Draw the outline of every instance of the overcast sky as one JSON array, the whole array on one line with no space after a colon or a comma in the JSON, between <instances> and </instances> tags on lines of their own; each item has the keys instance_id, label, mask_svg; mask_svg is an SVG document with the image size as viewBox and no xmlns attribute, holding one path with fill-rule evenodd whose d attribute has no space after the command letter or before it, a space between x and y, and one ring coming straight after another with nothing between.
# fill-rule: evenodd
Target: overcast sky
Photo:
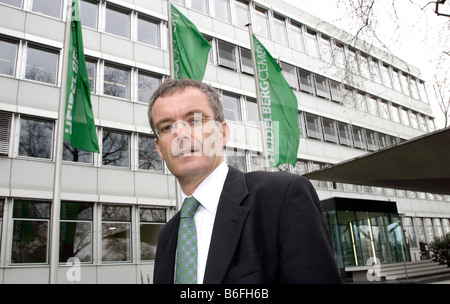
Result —
<instances>
[{"instance_id":1,"label":"overcast sky","mask_svg":"<svg viewBox=\"0 0 450 304\"><path fill-rule=\"evenodd\" d=\"M401 59L419 68L422 72L423 79L427 82L428 86L432 84L432 78L435 72L436 61L443 48L450 49L450 41L449 17L438 16L433 12L434 4L426 6L429 0L395 0L395 10L391 0L376 1L374 12L377 17L377 27L378 35L389 48L389 50L395 54ZM334 0L284 0L287 2L305 11L353 34L355 29L354 21L349 17L345 7L342 6L344 1ZM435 119L437 128L443 127L443 115L437 108L432 88L427 88ZM446 13L450 12L450 0L445 5ZM376 42L372 43L378 46Z\"/></svg>"}]
</instances>

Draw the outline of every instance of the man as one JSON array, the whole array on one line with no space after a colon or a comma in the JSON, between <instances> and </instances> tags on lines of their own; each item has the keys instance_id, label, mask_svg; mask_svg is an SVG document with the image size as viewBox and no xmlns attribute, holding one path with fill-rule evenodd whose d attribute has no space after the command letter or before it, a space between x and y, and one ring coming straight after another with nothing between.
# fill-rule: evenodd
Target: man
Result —
<instances>
[{"instance_id":1,"label":"man","mask_svg":"<svg viewBox=\"0 0 450 304\"><path fill-rule=\"evenodd\" d=\"M157 151L179 183L182 191L182 198L195 199L199 206L190 225L197 234L193 238L196 251L188 261L195 264L193 283L339 283L340 279L327 229L324 224L317 195L311 184L303 177L283 172L253 172L245 174L225 164L222 152L227 142L229 131L227 123L224 119L222 103L216 90L201 82L185 79L165 81L151 98L149 106L149 119L151 127L157 136L155 140ZM179 243L184 236L178 236L180 223L187 219L178 212L163 228L159 236L154 272L154 283L179 283L179 269L183 265L178 260L185 250Z\"/></svg>"}]
</instances>

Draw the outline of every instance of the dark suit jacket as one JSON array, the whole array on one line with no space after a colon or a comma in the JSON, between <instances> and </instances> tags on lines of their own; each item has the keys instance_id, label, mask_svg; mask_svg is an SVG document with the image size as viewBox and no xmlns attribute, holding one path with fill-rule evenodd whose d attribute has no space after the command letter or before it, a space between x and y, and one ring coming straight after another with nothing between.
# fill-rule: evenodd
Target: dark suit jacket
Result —
<instances>
[{"instance_id":1,"label":"dark suit jacket","mask_svg":"<svg viewBox=\"0 0 450 304\"><path fill-rule=\"evenodd\" d=\"M230 167L219 202L209 250L204 279L204 284L237 283L339 283L340 279L328 231L324 224L317 194L309 181L300 176L283 172L272 173L260 172L243 173ZM155 261L154 284L170 284L174 282L174 267L178 228L180 217L178 212L165 226L160 232Z\"/></svg>"}]
</instances>

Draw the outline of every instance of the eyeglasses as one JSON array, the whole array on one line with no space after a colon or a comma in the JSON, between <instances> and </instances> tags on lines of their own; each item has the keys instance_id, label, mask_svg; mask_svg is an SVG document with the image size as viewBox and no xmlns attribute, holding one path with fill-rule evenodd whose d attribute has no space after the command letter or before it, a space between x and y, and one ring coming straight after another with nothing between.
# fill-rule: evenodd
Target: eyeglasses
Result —
<instances>
[{"instance_id":1,"label":"eyeglasses","mask_svg":"<svg viewBox=\"0 0 450 304\"><path fill-rule=\"evenodd\" d=\"M211 116L195 115L184 121L178 121L170 122L172 121L165 122L155 128L155 133L157 137L165 137L171 134L175 134L181 126L184 130L201 126L207 121L211 120Z\"/></svg>"}]
</instances>

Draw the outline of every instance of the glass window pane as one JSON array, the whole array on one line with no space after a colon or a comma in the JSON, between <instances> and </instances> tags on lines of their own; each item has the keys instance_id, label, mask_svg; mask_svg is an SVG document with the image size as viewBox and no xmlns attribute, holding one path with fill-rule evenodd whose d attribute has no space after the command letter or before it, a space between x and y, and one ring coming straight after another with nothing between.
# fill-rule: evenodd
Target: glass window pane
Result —
<instances>
[{"instance_id":1,"label":"glass window pane","mask_svg":"<svg viewBox=\"0 0 450 304\"><path fill-rule=\"evenodd\" d=\"M239 48L240 52L241 71L245 73L252 74L253 74L253 64L252 60L251 51L247 49L241 48Z\"/></svg>"},{"instance_id":2,"label":"glass window pane","mask_svg":"<svg viewBox=\"0 0 450 304\"><path fill-rule=\"evenodd\" d=\"M401 92L402 92L400 80L399 71L394 69L392 73L393 77L393 88L398 91Z\"/></svg>"},{"instance_id":3,"label":"glass window pane","mask_svg":"<svg viewBox=\"0 0 450 304\"><path fill-rule=\"evenodd\" d=\"M239 98L237 97L226 95L224 94L222 99L223 99L224 116L226 120L228 120L237 122L241 121L240 106Z\"/></svg>"},{"instance_id":4,"label":"glass window pane","mask_svg":"<svg viewBox=\"0 0 450 304\"><path fill-rule=\"evenodd\" d=\"M359 64L361 75L362 76L368 79L372 79L371 78L369 67L369 60L367 56L360 54L358 56L359 60Z\"/></svg>"},{"instance_id":5,"label":"glass window pane","mask_svg":"<svg viewBox=\"0 0 450 304\"><path fill-rule=\"evenodd\" d=\"M378 150L378 145L377 134L375 131L369 130L365 130L366 132L367 147L369 151L374 151Z\"/></svg>"},{"instance_id":6,"label":"glass window pane","mask_svg":"<svg viewBox=\"0 0 450 304\"><path fill-rule=\"evenodd\" d=\"M106 262L119 261L123 262L126 261L131 261L131 223L119 223L116 222L112 223L102 223L102 261Z\"/></svg>"},{"instance_id":7,"label":"glass window pane","mask_svg":"<svg viewBox=\"0 0 450 304\"><path fill-rule=\"evenodd\" d=\"M329 38L325 37L321 37L320 42L320 47L321 59L327 62L328 63L332 63L332 55L331 42Z\"/></svg>"},{"instance_id":8,"label":"glass window pane","mask_svg":"<svg viewBox=\"0 0 450 304\"><path fill-rule=\"evenodd\" d=\"M281 66L283 75L284 77L291 87L298 90L299 88L298 78L297 73L297 68L294 66L293 65L282 62L281 61Z\"/></svg>"},{"instance_id":9,"label":"glass window pane","mask_svg":"<svg viewBox=\"0 0 450 304\"><path fill-rule=\"evenodd\" d=\"M216 0L214 1L215 13L215 17L217 17L219 19L230 23L230 5L229 0Z\"/></svg>"},{"instance_id":10,"label":"glass window pane","mask_svg":"<svg viewBox=\"0 0 450 304\"><path fill-rule=\"evenodd\" d=\"M107 7L106 10L105 31L112 34L126 38L130 38L130 15L129 13L116 10L110 7Z\"/></svg>"},{"instance_id":11,"label":"glass window pane","mask_svg":"<svg viewBox=\"0 0 450 304\"><path fill-rule=\"evenodd\" d=\"M273 20L275 22L273 23L274 27L275 41L285 45L288 45L287 33L285 19L282 17L275 16Z\"/></svg>"},{"instance_id":12,"label":"glass window pane","mask_svg":"<svg viewBox=\"0 0 450 304\"><path fill-rule=\"evenodd\" d=\"M102 161L103 165L126 167L130 166L129 158L130 144L130 135L128 134L115 132L104 130L103 133Z\"/></svg>"},{"instance_id":13,"label":"glass window pane","mask_svg":"<svg viewBox=\"0 0 450 304\"><path fill-rule=\"evenodd\" d=\"M337 82L333 80L330 80L331 96L332 100L337 102L342 103L343 99L343 91L341 86L340 83Z\"/></svg>"},{"instance_id":14,"label":"glass window pane","mask_svg":"<svg viewBox=\"0 0 450 304\"><path fill-rule=\"evenodd\" d=\"M166 209L150 208L140 208L140 221L143 222L152 222L165 223L166 221Z\"/></svg>"},{"instance_id":15,"label":"glass window pane","mask_svg":"<svg viewBox=\"0 0 450 304\"><path fill-rule=\"evenodd\" d=\"M394 122L400 122L400 116L398 106L394 104L390 104L390 111L391 117Z\"/></svg>"},{"instance_id":16,"label":"glass window pane","mask_svg":"<svg viewBox=\"0 0 450 304\"><path fill-rule=\"evenodd\" d=\"M301 25L292 24L291 29L291 43L293 48L301 52L305 53L305 47L303 39L303 35Z\"/></svg>"},{"instance_id":17,"label":"glass window pane","mask_svg":"<svg viewBox=\"0 0 450 304\"><path fill-rule=\"evenodd\" d=\"M246 170L245 151L240 149L234 148L227 148L227 164L243 172L246 172Z\"/></svg>"},{"instance_id":18,"label":"glass window pane","mask_svg":"<svg viewBox=\"0 0 450 304\"><path fill-rule=\"evenodd\" d=\"M382 64L381 66L382 78L383 84L387 86L388 87L392 88L392 81L389 66L385 64Z\"/></svg>"},{"instance_id":19,"label":"glass window pane","mask_svg":"<svg viewBox=\"0 0 450 304\"><path fill-rule=\"evenodd\" d=\"M61 221L60 226L60 245L59 262L63 263L74 257L79 259L81 263L82 262L92 262L92 222L71 222Z\"/></svg>"},{"instance_id":20,"label":"glass window pane","mask_svg":"<svg viewBox=\"0 0 450 304\"><path fill-rule=\"evenodd\" d=\"M163 167L162 160L157 152L155 143L153 137L149 136L139 135L139 169L151 170L162 171Z\"/></svg>"},{"instance_id":21,"label":"glass window pane","mask_svg":"<svg viewBox=\"0 0 450 304\"><path fill-rule=\"evenodd\" d=\"M97 66L97 62L95 61L86 60L86 67L88 75L89 80L90 92L95 93L96 91L96 84Z\"/></svg>"},{"instance_id":22,"label":"glass window pane","mask_svg":"<svg viewBox=\"0 0 450 304\"><path fill-rule=\"evenodd\" d=\"M251 171L263 171L265 167L265 162L264 157L261 152L259 152L251 151L250 158Z\"/></svg>"},{"instance_id":23,"label":"glass window pane","mask_svg":"<svg viewBox=\"0 0 450 304\"><path fill-rule=\"evenodd\" d=\"M379 102L379 106L380 116L383 118L388 119L390 118L389 111L389 106L387 102L382 100Z\"/></svg>"},{"instance_id":24,"label":"glass window pane","mask_svg":"<svg viewBox=\"0 0 450 304\"><path fill-rule=\"evenodd\" d=\"M61 205L61 220L92 220L93 218L93 207L91 203L66 202L62 202Z\"/></svg>"},{"instance_id":25,"label":"glass window pane","mask_svg":"<svg viewBox=\"0 0 450 304\"><path fill-rule=\"evenodd\" d=\"M313 31L309 29L306 30L305 36L307 52L310 55L314 57L319 58L318 43L317 38L317 34Z\"/></svg>"},{"instance_id":26,"label":"glass window pane","mask_svg":"<svg viewBox=\"0 0 450 304\"><path fill-rule=\"evenodd\" d=\"M118 68L110 66L105 65L104 70L104 94L112 96L124 98L129 99L130 97L130 70Z\"/></svg>"},{"instance_id":27,"label":"glass window pane","mask_svg":"<svg viewBox=\"0 0 450 304\"><path fill-rule=\"evenodd\" d=\"M399 108L400 112L400 118L402 123L409 126L410 124L408 112L408 110L402 107Z\"/></svg>"},{"instance_id":28,"label":"glass window pane","mask_svg":"<svg viewBox=\"0 0 450 304\"><path fill-rule=\"evenodd\" d=\"M0 74L2 74L14 76L15 74L16 60L18 45L17 43L13 42L6 41L0 40Z\"/></svg>"},{"instance_id":29,"label":"glass window pane","mask_svg":"<svg viewBox=\"0 0 450 304\"><path fill-rule=\"evenodd\" d=\"M366 148L366 143L365 138L363 133L363 129L359 127L354 126L352 127L353 131L354 147L365 150Z\"/></svg>"},{"instance_id":30,"label":"glass window pane","mask_svg":"<svg viewBox=\"0 0 450 304\"><path fill-rule=\"evenodd\" d=\"M316 87L316 92L317 96L323 97L329 99L330 99L330 91L328 83L328 79L327 79L324 77L317 75L315 75Z\"/></svg>"},{"instance_id":31,"label":"glass window pane","mask_svg":"<svg viewBox=\"0 0 450 304\"><path fill-rule=\"evenodd\" d=\"M51 159L52 157L53 124L52 122L41 121L28 118L21 118L20 123L19 155L22 156L42 158Z\"/></svg>"},{"instance_id":32,"label":"glass window pane","mask_svg":"<svg viewBox=\"0 0 450 304\"><path fill-rule=\"evenodd\" d=\"M91 165L93 161L92 152L89 152L85 151L75 148L72 147L69 141L65 140L64 141L63 156L63 160L68 161L84 163L91 163Z\"/></svg>"},{"instance_id":33,"label":"glass window pane","mask_svg":"<svg viewBox=\"0 0 450 304\"><path fill-rule=\"evenodd\" d=\"M377 60L373 59L371 60L370 61L370 65L371 79L379 83L382 83L381 74L379 64Z\"/></svg>"},{"instance_id":34,"label":"glass window pane","mask_svg":"<svg viewBox=\"0 0 450 304\"><path fill-rule=\"evenodd\" d=\"M241 2L239 1L235 1L236 24L236 25L243 28L250 22L250 16L248 3Z\"/></svg>"},{"instance_id":35,"label":"glass window pane","mask_svg":"<svg viewBox=\"0 0 450 304\"><path fill-rule=\"evenodd\" d=\"M32 12L36 12L41 13L46 15L60 19L61 19L62 5L63 0L33 0Z\"/></svg>"},{"instance_id":36,"label":"glass window pane","mask_svg":"<svg viewBox=\"0 0 450 304\"><path fill-rule=\"evenodd\" d=\"M140 243L141 259L142 261L147 260L154 260L155 258L157 243L159 234L164 225L160 224L148 224L140 223Z\"/></svg>"},{"instance_id":37,"label":"glass window pane","mask_svg":"<svg viewBox=\"0 0 450 304\"><path fill-rule=\"evenodd\" d=\"M149 103L151 97L156 90L159 86L161 82L161 77L157 77L155 76L149 75L139 72L138 77L138 101Z\"/></svg>"},{"instance_id":38,"label":"glass window pane","mask_svg":"<svg viewBox=\"0 0 450 304\"><path fill-rule=\"evenodd\" d=\"M15 264L18 263L47 263L47 259L48 227L48 221L22 220L14 220L13 229L12 251L11 258L11 263Z\"/></svg>"},{"instance_id":39,"label":"glass window pane","mask_svg":"<svg viewBox=\"0 0 450 304\"><path fill-rule=\"evenodd\" d=\"M16 218L39 219L50 219L50 210L51 206L49 202L35 201L21 200L15 199L13 206L13 217Z\"/></svg>"},{"instance_id":40,"label":"glass window pane","mask_svg":"<svg viewBox=\"0 0 450 304\"><path fill-rule=\"evenodd\" d=\"M305 113L305 121L307 133L308 138L309 137L318 139L322 139L321 124L320 116L308 113Z\"/></svg>"},{"instance_id":41,"label":"glass window pane","mask_svg":"<svg viewBox=\"0 0 450 304\"><path fill-rule=\"evenodd\" d=\"M333 120L328 118L323 117L322 120L323 124L324 138L326 141L329 141L337 143L338 141L337 128L336 121Z\"/></svg>"},{"instance_id":42,"label":"glass window pane","mask_svg":"<svg viewBox=\"0 0 450 304\"><path fill-rule=\"evenodd\" d=\"M378 104L376 97L372 96L369 96L367 99L367 103L368 113L374 115L378 115L378 109L377 102Z\"/></svg>"},{"instance_id":43,"label":"glass window pane","mask_svg":"<svg viewBox=\"0 0 450 304\"><path fill-rule=\"evenodd\" d=\"M314 94L313 75L311 72L304 70L300 69L298 70L300 81L300 88L301 90L309 93Z\"/></svg>"},{"instance_id":44,"label":"glass window pane","mask_svg":"<svg viewBox=\"0 0 450 304\"><path fill-rule=\"evenodd\" d=\"M255 32L256 33L264 37L269 38L270 38L269 31L269 26L267 12L264 10L257 7L255 9L256 25L257 26L253 28Z\"/></svg>"},{"instance_id":45,"label":"glass window pane","mask_svg":"<svg viewBox=\"0 0 450 304\"><path fill-rule=\"evenodd\" d=\"M352 146L352 141L351 128L349 124L341 122L338 122L339 142L340 144L348 146Z\"/></svg>"},{"instance_id":46,"label":"glass window pane","mask_svg":"<svg viewBox=\"0 0 450 304\"><path fill-rule=\"evenodd\" d=\"M22 6L22 0L0 0L0 3L4 3L10 5L21 8Z\"/></svg>"},{"instance_id":47,"label":"glass window pane","mask_svg":"<svg viewBox=\"0 0 450 304\"><path fill-rule=\"evenodd\" d=\"M246 115L246 121L248 124L255 125L259 125L259 112L257 104L255 100L251 100L247 99L246 104L247 108Z\"/></svg>"},{"instance_id":48,"label":"glass window pane","mask_svg":"<svg viewBox=\"0 0 450 304\"><path fill-rule=\"evenodd\" d=\"M344 49L344 45L340 44L341 43L336 43L335 45L334 43L334 48L335 64L340 67L343 68L347 67L346 66L346 62Z\"/></svg>"},{"instance_id":49,"label":"glass window pane","mask_svg":"<svg viewBox=\"0 0 450 304\"><path fill-rule=\"evenodd\" d=\"M196 1L191 1L191 8L206 14L208 14L208 0L194 0Z\"/></svg>"},{"instance_id":50,"label":"glass window pane","mask_svg":"<svg viewBox=\"0 0 450 304\"><path fill-rule=\"evenodd\" d=\"M138 41L154 46L158 47L160 46L159 27L159 23L154 21L148 20L144 18L139 17L138 20Z\"/></svg>"},{"instance_id":51,"label":"glass window pane","mask_svg":"<svg viewBox=\"0 0 450 304\"><path fill-rule=\"evenodd\" d=\"M79 3L80 7L80 16L82 25L96 30L97 28L98 8L98 4L95 2L93 2L85 0L81 0Z\"/></svg>"},{"instance_id":52,"label":"glass window pane","mask_svg":"<svg viewBox=\"0 0 450 304\"><path fill-rule=\"evenodd\" d=\"M224 41L218 40L218 56L219 64L223 66L231 68L235 70L236 70L236 56L235 52L236 46L230 43L228 43Z\"/></svg>"},{"instance_id":53,"label":"glass window pane","mask_svg":"<svg viewBox=\"0 0 450 304\"><path fill-rule=\"evenodd\" d=\"M56 84L57 77L58 59L58 54L56 53L47 51L32 47L28 47L27 63L26 65L25 78L28 79L40 81L53 84Z\"/></svg>"}]
</instances>

